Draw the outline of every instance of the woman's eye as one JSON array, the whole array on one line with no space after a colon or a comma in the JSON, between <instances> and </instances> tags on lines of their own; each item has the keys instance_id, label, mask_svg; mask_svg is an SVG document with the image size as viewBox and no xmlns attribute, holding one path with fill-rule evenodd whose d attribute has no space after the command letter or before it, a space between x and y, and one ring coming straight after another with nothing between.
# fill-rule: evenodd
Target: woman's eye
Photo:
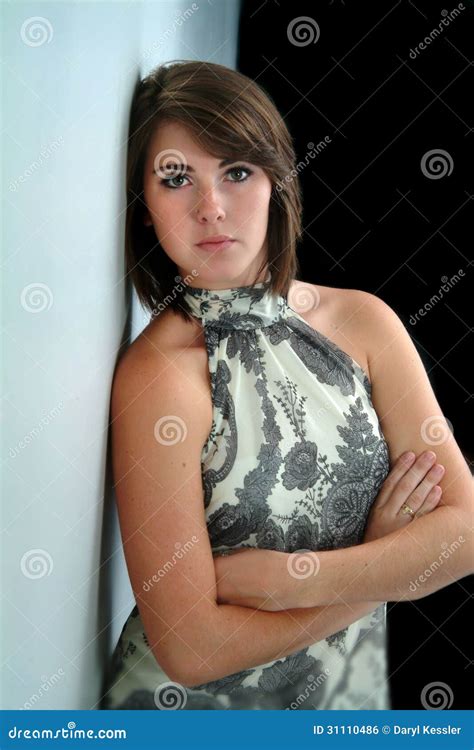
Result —
<instances>
[{"instance_id":1,"label":"woman's eye","mask_svg":"<svg viewBox=\"0 0 474 750\"><path fill-rule=\"evenodd\" d=\"M229 169L226 174L236 173L234 172L243 173L247 174L241 179L233 180L235 179L229 180L232 182L245 182L248 178L253 172L249 168L241 166L237 166ZM162 185L171 189L177 189L182 186L180 185L173 184L173 181L187 179L186 175L177 175L177 176L160 180Z\"/></svg>"},{"instance_id":2,"label":"woman's eye","mask_svg":"<svg viewBox=\"0 0 474 750\"><path fill-rule=\"evenodd\" d=\"M179 185L171 185L172 181L186 179L185 175L179 175L170 178L162 179L160 183L166 186L164 187L168 187L172 189L175 189L181 186Z\"/></svg>"},{"instance_id":3,"label":"woman's eye","mask_svg":"<svg viewBox=\"0 0 474 750\"><path fill-rule=\"evenodd\" d=\"M229 170L228 170L227 174L234 172L238 172L242 173L243 172L247 173L247 177L242 178L244 179L236 180L238 182L243 182L252 174L251 170L247 168L242 166L243 167L234 167ZM235 180L230 180L233 181Z\"/></svg>"}]
</instances>

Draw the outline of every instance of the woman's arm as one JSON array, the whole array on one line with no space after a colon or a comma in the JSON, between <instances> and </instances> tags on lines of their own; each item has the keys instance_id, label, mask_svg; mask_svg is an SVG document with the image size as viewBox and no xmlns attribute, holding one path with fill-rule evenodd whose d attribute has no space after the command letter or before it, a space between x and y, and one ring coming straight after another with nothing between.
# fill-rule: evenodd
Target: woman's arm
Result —
<instances>
[{"instance_id":1,"label":"woman's arm","mask_svg":"<svg viewBox=\"0 0 474 750\"><path fill-rule=\"evenodd\" d=\"M412 566L411 556L415 565L423 564L423 572L408 584L409 592L404 597L418 598L412 594L419 590L419 597L431 592L425 585L441 566L466 543L466 538L462 533L450 544L445 540L449 527L443 527L443 543L428 568L425 564L431 553L423 559L422 551L426 546L418 535L420 519L435 511L440 501L440 496L433 496L432 489L438 480L431 470L433 461L427 461L423 453L418 459L402 456L388 474L372 506L365 528L362 545L355 547L357 558L350 559L364 567L375 562L388 570L393 566L388 546L369 547L370 557L366 555L367 544L388 538L389 546L395 545L396 555L402 557L405 565ZM299 550L291 555L269 550L257 550L244 548L236 550L232 556L215 560L218 602L226 602L273 611L295 607L309 606L315 602L315 591L323 595L322 577L313 583L314 578L321 572L321 559L324 563L323 574L328 564L328 553L324 551ZM331 553L339 552L336 567L329 570L336 580L334 587L331 578L326 585L333 597L333 603L349 595L339 587L342 579L340 565L347 566L348 548L342 548ZM405 502L417 512L415 521L400 512ZM381 578L377 570L377 584L387 587L382 590L386 595L392 581ZM449 563L445 568L446 575L451 576L466 574L461 568L450 569ZM398 544L398 531L407 531L401 552ZM472 555L468 543L465 547L467 565L472 567ZM425 525L421 528L428 534L428 549L435 541ZM373 581L368 576L367 587L372 592ZM404 576L404 569L398 565L397 575ZM452 516L458 512L450 506L447 510ZM351 577L355 580L359 574L355 568ZM438 579L437 588L445 584ZM305 595L308 586L309 605ZM354 586L351 579L351 589L354 593ZM406 547L409 555L403 554ZM438 516L438 532L440 528Z\"/></svg>"},{"instance_id":2,"label":"woman's arm","mask_svg":"<svg viewBox=\"0 0 474 750\"><path fill-rule=\"evenodd\" d=\"M391 466L408 449L419 455L430 449L436 452L437 461L445 468L444 476L438 483L444 493L440 505L429 514L411 521L406 527L375 540L354 547L320 552L306 552L305 559L312 573L301 578L295 575L299 555L265 550L249 550L240 555L223 558L217 563L218 583L218 601L233 601L272 610L295 607L308 607L337 602L416 600L474 572L472 533L474 516L473 477L436 399L422 361L404 325L391 308L376 296L357 290L350 290L347 299L347 320L353 324L344 328L349 336L363 337L367 350L371 384L371 399L388 446ZM235 591L241 591L236 601Z\"/></svg>"},{"instance_id":3,"label":"woman's arm","mask_svg":"<svg viewBox=\"0 0 474 750\"><path fill-rule=\"evenodd\" d=\"M211 636L208 632L200 641L200 659L190 652L190 663L201 662L186 678L178 679L182 684L191 687L226 677L239 671L249 669L292 654L345 628L376 609L382 602L360 602L356 603L342 603L332 606L288 610L280 612L266 612L233 605L218 605ZM187 651L187 643L182 645Z\"/></svg>"},{"instance_id":4,"label":"woman's arm","mask_svg":"<svg viewBox=\"0 0 474 750\"><path fill-rule=\"evenodd\" d=\"M371 385L371 399L388 446L391 465L407 449L418 455L430 449L436 452L437 461L445 467L444 477L438 482L443 492L442 500L435 511L410 523L406 528L371 542L352 548L318 553L321 568L316 578L296 580L307 593L306 604L331 602L336 592L348 601L363 600L369 597L389 601L420 598L474 572L472 536L474 502L473 479L468 466L454 438L452 425L444 417L419 354L405 326L389 305L375 295L352 289L345 297L347 325L343 328L349 337L362 337L366 347ZM285 571L286 563L280 567Z\"/></svg>"},{"instance_id":5,"label":"woman's arm","mask_svg":"<svg viewBox=\"0 0 474 750\"><path fill-rule=\"evenodd\" d=\"M297 607L311 607L345 602L417 600L473 572L472 533L461 513L448 507L439 507L431 513L416 519L404 528L373 541L348 548L317 552L287 553L269 550L251 549L229 557L216 558L215 563L217 582L218 602L226 602L273 611Z\"/></svg>"},{"instance_id":6,"label":"woman's arm","mask_svg":"<svg viewBox=\"0 0 474 750\"><path fill-rule=\"evenodd\" d=\"M474 572L474 561L471 530L467 520L463 521L459 513L448 507L439 507L430 514L415 520L409 526L369 543L346 549L311 554L319 557L320 569L316 576L301 579L297 598L301 606L311 606L334 601L334 592L348 602L363 601L375 598L390 601L416 600L424 597Z\"/></svg>"}]
</instances>

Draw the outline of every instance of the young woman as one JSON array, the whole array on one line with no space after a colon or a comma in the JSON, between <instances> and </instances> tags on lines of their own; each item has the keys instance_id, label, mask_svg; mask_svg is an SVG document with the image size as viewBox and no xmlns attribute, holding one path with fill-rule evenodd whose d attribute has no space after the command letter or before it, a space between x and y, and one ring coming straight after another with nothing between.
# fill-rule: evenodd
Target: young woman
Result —
<instances>
[{"instance_id":1,"label":"young woman","mask_svg":"<svg viewBox=\"0 0 474 750\"><path fill-rule=\"evenodd\" d=\"M111 404L114 479L125 555L136 605L125 623L106 682L102 709L389 709L385 633L386 601L420 598L472 572L469 538L472 487L468 467L446 424L414 345L396 314L380 299L366 292L297 282L296 242L301 236L302 203L291 136L269 96L250 79L224 66L203 62L178 62L159 67L138 84L132 101L127 172L126 266L142 304L153 313L151 321L117 365ZM448 545L456 547L428 578L421 575Z\"/></svg>"}]
</instances>

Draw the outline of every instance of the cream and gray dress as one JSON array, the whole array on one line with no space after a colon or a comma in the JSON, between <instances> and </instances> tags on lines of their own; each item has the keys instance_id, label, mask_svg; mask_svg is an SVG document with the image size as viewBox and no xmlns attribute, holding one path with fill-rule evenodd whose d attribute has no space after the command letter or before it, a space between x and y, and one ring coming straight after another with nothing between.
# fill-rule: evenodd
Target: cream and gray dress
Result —
<instances>
[{"instance_id":1,"label":"cream and gray dress","mask_svg":"<svg viewBox=\"0 0 474 750\"><path fill-rule=\"evenodd\" d=\"M388 450L371 398L371 385L367 374L349 355L311 326L290 307L286 298L270 292L268 274L265 281L256 285L217 290L187 287L183 304L203 323L212 390L213 424L201 454L203 495L208 532L214 555L247 546L287 552L336 549L361 544L369 511L390 468ZM137 606L128 617L115 650L106 683L102 709L200 710L279 709L389 709L390 701L387 675L386 608L386 602L353 624L287 656L190 688L171 681L151 652Z\"/></svg>"}]
</instances>

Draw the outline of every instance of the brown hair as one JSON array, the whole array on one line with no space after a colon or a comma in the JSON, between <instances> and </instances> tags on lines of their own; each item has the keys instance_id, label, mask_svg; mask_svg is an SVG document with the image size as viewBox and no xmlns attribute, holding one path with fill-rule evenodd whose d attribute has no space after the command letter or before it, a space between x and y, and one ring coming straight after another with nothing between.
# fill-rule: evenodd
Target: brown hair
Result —
<instances>
[{"instance_id":1,"label":"brown hair","mask_svg":"<svg viewBox=\"0 0 474 750\"><path fill-rule=\"evenodd\" d=\"M190 311L185 301L175 290L181 281L177 266L158 243L153 226L145 226L143 221L146 208L144 200L144 166L149 143L157 128L165 122L176 121L185 126L203 149L216 158L234 158L251 162L262 168L272 182L267 235L268 255L257 274L257 279L267 264L271 274L270 290L274 293L287 296L291 282L299 272L295 243L301 236L302 196L295 164L295 155L290 134L271 97L250 78L230 68L215 63L179 60L161 65L136 84L132 100L129 128L126 184L127 200L125 235L126 270L142 304L154 314L165 306L171 306L187 320Z\"/></svg>"}]
</instances>

